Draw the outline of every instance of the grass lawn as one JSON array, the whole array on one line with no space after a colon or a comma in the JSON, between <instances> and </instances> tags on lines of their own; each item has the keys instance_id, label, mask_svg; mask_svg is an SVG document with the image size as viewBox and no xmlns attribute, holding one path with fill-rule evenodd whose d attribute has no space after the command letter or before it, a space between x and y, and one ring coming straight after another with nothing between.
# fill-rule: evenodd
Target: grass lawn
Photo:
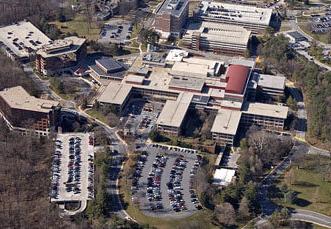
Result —
<instances>
[{"instance_id":1,"label":"grass lawn","mask_svg":"<svg viewBox=\"0 0 331 229\"><path fill-rule=\"evenodd\" d=\"M91 23L91 27L89 30L86 18L82 15L77 15L73 20L65 22L61 22L57 21L51 23L51 24L55 24L63 33L72 32L76 32L80 37L84 37L91 40L96 40L99 38L100 30L99 26L94 22Z\"/></svg>"},{"instance_id":2,"label":"grass lawn","mask_svg":"<svg viewBox=\"0 0 331 229\"><path fill-rule=\"evenodd\" d=\"M282 199L280 203L289 207L300 208L314 211L331 216L331 181L327 181L325 174L330 173L329 169L331 162L329 158L325 158L321 157L320 162L318 162L317 156L306 156L303 162L300 162L299 166L293 166L287 174L291 174L281 181L279 187L283 184L286 183L289 189L297 193L296 199L293 204L284 204Z\"/></svg>"},{"instance_id":3,"label":"grass lawn","mask_svg":"<svg viewBox=\"0 0 331 229\"><path fill-rule=\"evenodd\" d=\"M310 29L309 23L309 19L306 17L298 17L298 24L301 29L305 32L311 36L315 39L325 43L328 43L328 35L327 33L323 34L320 34L312 33Z\"/></svg>"},{"instance_id":4,"label":"grass lawn","mask_svg":"<svg viewBox=\"0 0 331 229\"><path fill-rule=\"evenodd\" d=\"M68 94L60 93L59 89L51 82L53 81L50 81L50 86L51 90L52 90L59 96L63 99L66 100L70 100L74 98L74 95L72 94Z\"/></svg>"},{"instance_id":5,"label":"grass lawn","mask_svg":"<svg viewBox=\"0 0 331 229\"><path fill-rule=\"evenodd\" d=\"M101 113L101 112L94 109L90 109L86 111L86 113L95 118L105 123L108 123L108 120L106 116Z\"/></svg>"},{"instance_id":6,"label":"grass lawn","mask_svg":"<svg viewBox=\"0 0 331 229\"><path fill-rule=\"evenodd\" d=\"M291 26L290 26L288 21L282 21L280 29L280 32L291 30Z\"/></svg>"},{"instance_id":7,"label":"grass lawn","mask_svg":"<svg viewBox=\"0 0 331 229\"><path fill-rule=\"evenodd\" d=\"M124 200L127 205L127 210L126 208L127 213L141 224L147 224L151 226L155 227L159 229L170 229L189 228L193 227L196 228L200 227L206 229L215 228L219 228L211 224L211 217L212 213L208 210L204 210L198 211L193 215L184 219L173 219L157 218L144 215L139 209L138 206L134 205L131 200L130 186L130 182L123 176L120 180L119 185L120 183L120 192ZM121 174L126 174L130 166L127 162L124 167L124 172Z\"/></svg>"}]
</instances>

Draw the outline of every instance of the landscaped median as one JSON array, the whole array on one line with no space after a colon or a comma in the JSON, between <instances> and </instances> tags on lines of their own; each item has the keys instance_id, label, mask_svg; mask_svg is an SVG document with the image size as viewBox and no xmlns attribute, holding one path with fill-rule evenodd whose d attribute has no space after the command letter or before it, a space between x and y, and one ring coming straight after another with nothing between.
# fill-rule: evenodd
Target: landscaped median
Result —
<instances>
[{"instance_id":1,"label":"landscaped median","mask_svg":"<svg viewBox=\"0 0 331 229\"><path fill-rule=\"evenodd\" d=\"M122 198L124 208L126 208L127 213L140 224L147 224L150 226L156 227L159 229L164 229L187 228L211 228L218 228L211 223L211 219L212 213L207 210L202 210L198 212L191 216L184 219L163 219L147 216L142 213L137 205L138 204L133 203L131 197L131 180L128 178L130 173L134 167L135 161L134 163L135 154L129 154L129 159L125 162L121 178L120 176L119 184L120 194Z\"/></svg>"}]
</instances>

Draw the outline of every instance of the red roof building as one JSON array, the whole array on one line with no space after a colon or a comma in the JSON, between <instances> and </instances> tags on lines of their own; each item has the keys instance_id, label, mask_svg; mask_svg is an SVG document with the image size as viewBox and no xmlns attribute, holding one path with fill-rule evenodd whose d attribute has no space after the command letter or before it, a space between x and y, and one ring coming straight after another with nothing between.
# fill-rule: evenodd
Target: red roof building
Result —
<instances>
[{"instance_id":1,"label":"red roof building","mask_svg":"<svg viewBox=\"0 0 331 229\"><path fill-rule=\"evenodd\" d=\"M226 89L225 87L225 92L237 94L243 94L245 89L245 86L249 76L250 70L250 68L246 66L238 65L230 65L227 70L226 76L227 84Z\"/></svg>"}]
</instances>

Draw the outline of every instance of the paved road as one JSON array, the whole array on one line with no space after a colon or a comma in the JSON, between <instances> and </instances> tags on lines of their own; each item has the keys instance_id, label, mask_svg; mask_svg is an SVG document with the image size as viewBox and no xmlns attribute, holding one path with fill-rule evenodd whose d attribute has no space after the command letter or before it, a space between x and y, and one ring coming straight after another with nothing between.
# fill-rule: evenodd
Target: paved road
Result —
<instances>
[{"instance_id":1,"label":"paved road","mask_svg":"<svg viewBox=\"0 0 331 229\"><path fill-rule=\"evenodd\" d=\"M280 175L282 175L291 164L291 161L303 154L309 154L313 148L315 154L327 156L331 156L329 152L310 146L308 144L300 142L295 142L295 143L288 157L287 157L268 175L262 181L259 186L258 195L259 202L261 206L262 214L263 218L259 220L256 225L264 224L266 218L270 216L273 212L280 208L274 203L269 199L268 192L269 187L274 183ZM331 217L326 216L318 213L299 209L295 209L295 211L291 212L291 220L298 220L312 223L325 226L331 228Z\"/></svg>"},{"instance_id":2,"label":"paved road","mask_svg":"<svg viewBox=\"0 0 331 229\"><path fill-rule=\"evenodd\" d=\"M122 160L127 151L127 145L125 141L118 136L117 130L104 123L99 120L92 117L81 109L79 106L78 109L80 111L75 111L80 115L94 121L102 127L106 131L109 138L112 139L112 145L110 149L117 150L118 154L112 155L115 160L111 167L109 182L108 187L108 191L111 196L111 213L115 214L119 217L123 219L127 219L135 221L125 210L122 204L119 191L119 177L122 170L123 166Z\"/></svg>"},{"instance_id":3,"label":"paved road","mask_svg":"<svg viewBox=\"0 0 331 229\"><path fill-rule=\"evenodd\" d=\"M296 220L301 221L308 222L319 225L324 227L331 228L331 217L318 213L312 211L296 209L291 215L291 220Z\"/></svg>"},{"instance_id":4,"label":"paved road","mask_svg":"<svg viewBox=\"0 0 331 229\"><path fill-rule=\"evenodd\" d=\"M297 121L295 128L297 138L298 137L304 140L305 138L305 134L307 130L307 112L305 108L304 99L302 94L299 89L294 87L294 86L287 84L288 91L297 102L297 105L298 109L296 113Z\"/></svg>"},{"instance_id":5,"label":"paved road","mask_svg":"<svg viewBox=\"0 0 331 229\"><path fill-rule=\"evenodd\" d=\"M300 32L303 35L311 42L314 41L318 44L316 45L326 48L331 48L331 44L327 44L322 42L315 39L304 31L302 30L298 24L298 22L297 18L294 20L290 20L290 22L291 30ZM300 51L296 51L301 55L302 55L308 59L309 60L311 60L313 58L314 63L318 65L322 68L324 68L328 70L329 71L331 71L331 66L325 64L321 62L315 58L309 55L307 51L301 50Z\"/></svg>"}]
</instances>

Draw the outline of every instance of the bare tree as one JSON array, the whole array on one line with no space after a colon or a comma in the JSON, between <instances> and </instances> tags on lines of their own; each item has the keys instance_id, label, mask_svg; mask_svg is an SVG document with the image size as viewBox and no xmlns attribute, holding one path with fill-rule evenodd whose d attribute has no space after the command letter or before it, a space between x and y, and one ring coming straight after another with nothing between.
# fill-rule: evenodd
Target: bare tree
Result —
<instances>
[{"instance_id":1,"label":"bare tree","mask_svg":"<svg viewBox=\"0 0 331 229\"><path fill-rule=\"evenodd\" d=\"M229 226L234 224L235 222L236 217L234 208L233 207L230 203L223 203L221 204L216 206L214 213L214 215L217 221L222 224L225 225Z\"/></svg>"},{"instance_id":2,"label":"bare tree","mask_svg":"<svg viewBox=\"0 0 331 229\"><path fill-rule=\"evenodd\" d=\"M240 216L242 219L246 219L250 217L250 214L249 203L246 197L243 197L240 203L238 211Z\"/></svg>"}]
</instances>

